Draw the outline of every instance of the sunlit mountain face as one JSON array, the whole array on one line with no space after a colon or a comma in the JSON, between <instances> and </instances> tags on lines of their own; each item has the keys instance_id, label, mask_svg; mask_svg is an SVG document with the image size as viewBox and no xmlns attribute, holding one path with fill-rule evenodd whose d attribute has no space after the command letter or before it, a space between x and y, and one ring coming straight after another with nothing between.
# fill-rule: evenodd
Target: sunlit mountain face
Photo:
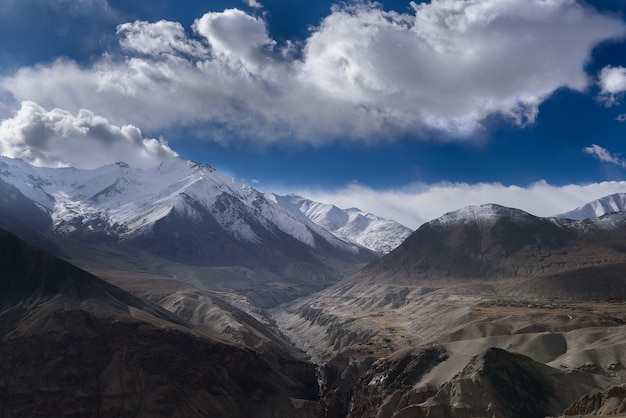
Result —
<instances>
[{"instance_id":1,"label":"sunlit mountain face","mask_svg":"<svg viewBox=\"0 0 626 418\"><path fill-rule=\"evenodd\" d=\"M580 220L569 217L538 217L521 210L493 204L464 207L426 223L412 233L394 223L356 209L344 210L297 196L262 193L206 166L173 156L150 168L134 168L122 162L95 169L43 168L3 156L1 163L3 225L32 244L4 231L0 235L3 250L0 310L8 380L0 382L11 395L5 410L14 415L54 408L70 411L89 411L94 399L100 399L99 410L114 413L134 413L147 405L157 417L183 410L186 416L201 416L218 407L224 417L252 413L270 417L288 414L325 417L379 414L381 410L422 412L437 404L437 417L492 413L498 416L559 414L566 410L612 411L613 400L588 401L593 390L619 394L624 354L626 244L623 239L626 219L615 194L570 212L608 207L613 210ZM375 253L358 242L363 236L381 247L407 236L395 249ZM80 385L81 398L70 397L79 387L58 384L68 379ZM145 345L160 347L146 358ZM532 405L514 401L522 397L535 400ZM50 253L78 263L80 269ZM35 383L41 388L37 393L27 390ZM18 361L20 373L10 372ZM389 397L406 400L386 403ZM166 361L171 367L156 367Z\"/></svg>"},{"instance_id":2,"label":"sunlit mountain face","mask_svg":"<svg viewBox=\"0 0 626 418\"><path fill-rule=\"evenodd\" d=\"M226 0L198 2L120 0L58 1L20 0L0 4L0 400L0 416L409 417L531 417L624 414L626 366L626 281L624 123L626 119L626 2L604 0L437 0L369 2Z\"/></svg>"}]
</instances>

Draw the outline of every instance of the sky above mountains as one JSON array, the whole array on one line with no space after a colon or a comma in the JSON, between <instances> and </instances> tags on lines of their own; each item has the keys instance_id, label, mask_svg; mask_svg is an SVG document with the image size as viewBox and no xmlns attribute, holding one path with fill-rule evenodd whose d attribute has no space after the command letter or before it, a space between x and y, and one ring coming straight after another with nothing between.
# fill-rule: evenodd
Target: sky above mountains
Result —
<instances>
[{"instance_id":1,"label":"sky above mountains","mask_svg":"<svg viewBox=\"0 0 626 418\"><path fill-rule=\"evenodd\" d=\"M251 0L216 1L130 0L5 0L0 6L0 154L41 165L92 168L119 160L144 168L174 154L209 164L261 190L283 193L293 192L342 207L358 207L415 228L423 222L469 204L496 203L517 207L542 216L563 212L610 193L626 191L626 157L622 155L626 124L626 25L624 0L457 0L358 2Z\"/></svg>"}]
</instances>

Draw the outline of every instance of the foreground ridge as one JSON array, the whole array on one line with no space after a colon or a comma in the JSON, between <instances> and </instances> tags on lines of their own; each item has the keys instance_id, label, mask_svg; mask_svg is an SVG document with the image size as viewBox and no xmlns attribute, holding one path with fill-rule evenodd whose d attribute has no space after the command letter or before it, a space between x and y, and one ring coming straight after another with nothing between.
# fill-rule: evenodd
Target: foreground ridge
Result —
<instances>
[{"instance_id":1,"label":"foreground ridge","mask_svg":"<svg viewBox=\"0 0 626 418\"><path fill-rule=\"evenodd\" d=\"M211 414L227 417L250 416L273 417L302 414L319 417L318 395L313 366L283 352L280 362L256 351L215 337L155 304L130 294L23 242L13 235L0 230L0 263L2 267L0 319L0 390L0 416L46 416L50 414L100 416L174 416L199 417Z\"/></svg>"}]
</instances>

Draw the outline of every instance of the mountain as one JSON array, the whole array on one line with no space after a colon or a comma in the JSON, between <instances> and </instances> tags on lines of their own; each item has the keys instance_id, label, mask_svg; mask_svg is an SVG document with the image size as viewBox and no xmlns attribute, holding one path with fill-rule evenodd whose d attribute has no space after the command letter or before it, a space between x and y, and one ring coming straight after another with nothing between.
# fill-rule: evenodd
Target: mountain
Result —
<instances>
[{"instance_id":1,"label":"mountain","mask_svg":"<svg viewBox=\"0 0 626 418\"><path fill-rule=\"evenodd\" d=\"M269 417L290 416L321 416L314 366L284 351L272 358L241 344L235 344L213 336L200 328L153 303L135 296L22 241L12 234L0 230L0 372L0 416L24 417L57 415L70 416L157 416L200 417L214 414L226 417L251 416Z\"/></svg>"},{"instance_id":2,"label":"mountain","mask_svg":"<svg viewBox=\"0 0 626 418\"><path fill-rule=\"evenodd\" d=\"M200 286L225 289L244 288L263 304L274 304L326 286L345 274L376 258L376 254L363 247L342 240L311 221L279 206L256 190L218 172L209 166L195 163L177 157L168 159L151 169L135 169L121 162L92 170L34 167L22 161L0 157L0 188L6 192L0 200L0 211L8 214L16 221L6 222L5 226L26 239L28 234L38 246L40 235L60 247L65 257L87 269L138 270L167 277L174 277ZM274 283L275 301L259 293L257 286L262 283Z\"/></svg>"},{"instance_id":3,"label":"mountain","mask_svg":"<svg viewBox=\"0 0 626 418\"><path fill-rule=\"evenodd\" d=\"M561 218L565 218L577 220L581 220L589 218L599 217L611 212L622 212L626 211L626 193L616 193L590 202L571 211L556 215L554 216Z\"/></svg>"},{"instance_id":4,"label":"mountain","mask_svg":"<svg viewBox=\"0 0 626 418\"><path fill-rule=\"evenodd\" d=\"M44 251L31 246L8 232L0 229L0 269L2 276L0 283L0 310L20 309L60 301L72 304L88 303L108 312L125 313L131 308L144 311L156 317L180 325L184 322L176 316L158 306L131 295L112 285Z\"/></svg>"},{"instance_id":5,"label":"mountain","mask_svg":"<svg viewBox=\"0 0 626 418\"><path fill-rule=\"evenodd\" d=\"M552 275L563 275L583 268L594 269L604 266L626 263L626 212L611 213L599 218L577 221L566 219L537 217L520 210L491 204L468 207L447 214L423 225L398 248L360 271L350 282L355 283L379 283L412 284L423 282L433 282L446 283L472 280L491 281L520 278L525 280ZM622 292L625 288L619 274L610 279ZM608 287L604 293L610 294Z\"/></svg>"},{"instance_id":6,"label":"mountain","mask_svg":"<svg viewBox=\"0 0 626 418\"><path fill-rule=\"evenodd\" d=\"M53 230L60 234L70 235L78 233L109 236L121 240L131 240L152 230L157 222L174 212L193 220L200 220L204 216L210 216L231 238L248 243L259 243L267 233L283 233L311 247L316 247L316 240L322 239L342 250L358 253L360 248L343 242L312 223L305 224L266 200L261 193L219 173L209 166L193 163L178 157L171 158L151 169L134 169L122 162L93 170L83 170L71 168L55 169L35 167L21 161L0 157L0 179L12 186L50 215Z\"/></svg>"},{"instance_id":7,"label":"mountain","mask_svg":"<svg viewBox=\"0 0 626 418\"><path fill-rule=\"evenodd\" d=\"M268 193L267 198L298 216L311 221L344 240L367 248L382 255L388 253L399 245L412 233L410 229L396 222L382 218L355 208L341 209L333 205L313 201L294 194L284 196Z\"/></svg>"},{"instance_id":8,"label":"mountain","mask_svg":"<svg viewBox=\"0 0 626 418\"><path fill-rule=\"evenodd\" d=\"M608 388L624 383L626 370L626 212L613 212L597 218L582 220L538 217L517 209L489 204L462 208L423 225L393 251L332 286L273 310L275 320L283 331L321 363L322 401L330 416L393 417L538 417L562 415L571 404L575 413L617 410L624 397L613 398ZM591 395L608 389L607 395Z\"/></svg>"}]
</instances>

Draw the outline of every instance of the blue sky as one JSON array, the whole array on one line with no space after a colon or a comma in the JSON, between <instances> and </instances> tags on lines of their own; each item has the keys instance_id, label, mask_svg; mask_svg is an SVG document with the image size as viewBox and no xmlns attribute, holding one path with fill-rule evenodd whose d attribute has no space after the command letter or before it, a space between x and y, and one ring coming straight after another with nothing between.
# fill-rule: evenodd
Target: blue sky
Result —
<instances>
[{"instance_id":1,"label":"blue sky","mask_svg":"<svg viewBox=\"0 0 626 418\"><path fill-rule=\"evenodd\" d=\"M623 144L626 132L626 0L459 0L355 2L252 0L215 1L127 0L7 0L0 7L0 154L21 158L38 165L91 167L121 160L146 167L174 154L209 164L263 191L294 192L343 207L354 206L414 226L461 206L493 202L518 207L543 216L562 212L613 192L626 192L626 158Z\"/></svg>"}]
</instances>

